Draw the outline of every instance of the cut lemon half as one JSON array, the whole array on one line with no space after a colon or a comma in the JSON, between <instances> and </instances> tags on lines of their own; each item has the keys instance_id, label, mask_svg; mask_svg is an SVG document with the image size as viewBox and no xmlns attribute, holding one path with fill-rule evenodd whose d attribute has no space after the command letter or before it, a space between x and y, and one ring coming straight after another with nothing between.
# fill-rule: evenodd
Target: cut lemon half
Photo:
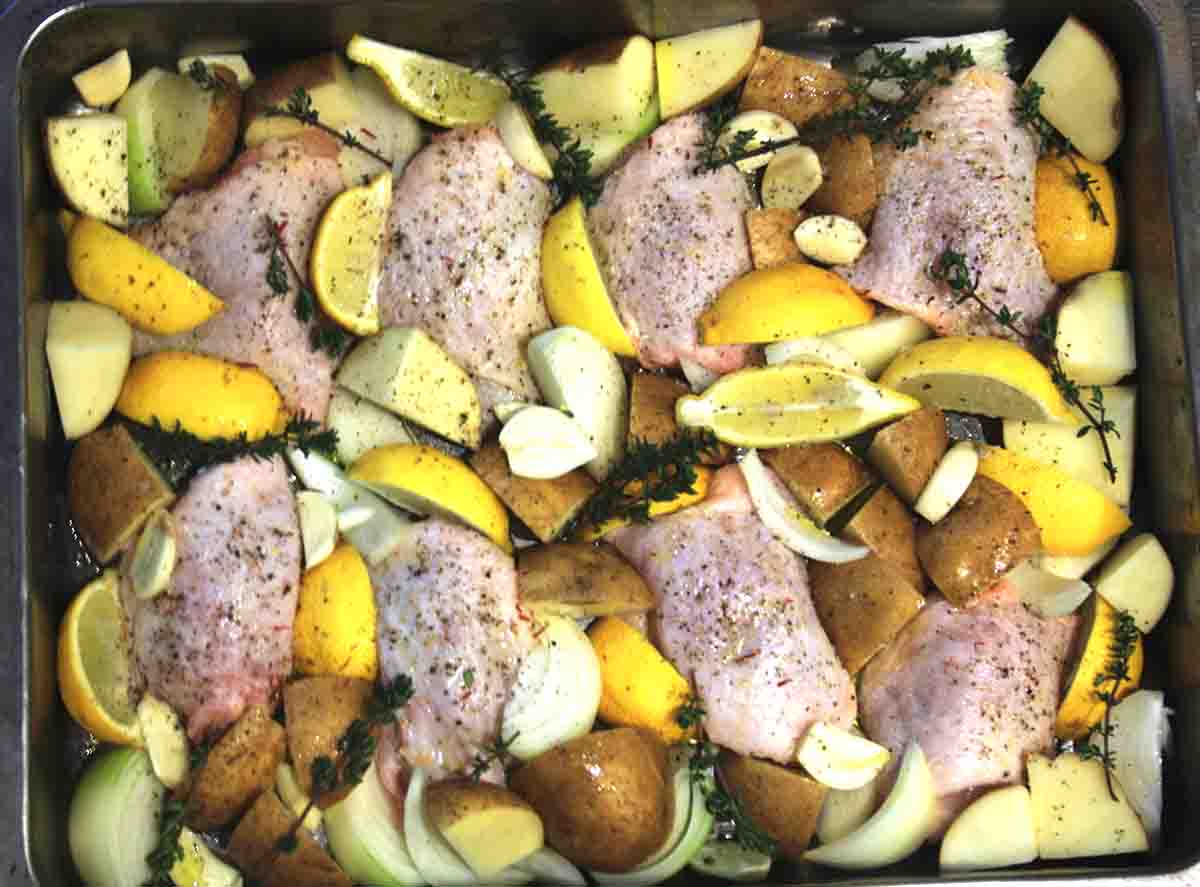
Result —
<instances>
[{"instance_id":1,"label":"cut lemon half","mask_svg":"<svg viewBox=\"0 0 1200 887\"><path fill-rule=\"evenodd\" d=\"M700 396L685 396L676 401L676 420L681 426L708 428L724 443L747 447L770 447L841 440L919 409L921 405L916 399L873 383L855 374L829 367L804 364L783 364L774 366L746 368L722 377Z\"/></svg>"},{"instance_id":2,"label":"cut lemon half","mask_svg":"<svg viewBox=\"0 0 1200 887\"><path fill-rule=\"evenodd\" d=\"M1049 370L1024 348L1008 340L992 337L964 336L930 339L916 344L895 358L879 379L880 384L913 396L926 405L1003 419L1014 419L1036 422L1077 422L1051 378Z\"/></svg>"},{"instance_id":3,"label":"cut lemon half","mask_svg":"<svg viewBox=\"0 0 1200 887\"><path fill-rule=\"evenodd\" d=\"M382 246L392 190L392 175L386 171L368 184L346 190L333 200L324 212L314 240L309 263L310 278L320 306L339 325L360 336L370 335L380 330L378 292L381 275Z\"/></svg>"},{"instance_id":4,"label":"cut lemon half","mask_svg":"<svg viewBox=\"0 0 1200 887\"><path fill-rule=\"evenodd\" d=\"M543 232L541 259L543 292L548 313L556 326L575 326L589 333L614 354L631 357L637 354L635 345L623 326L604 282L586 225L586 214L581 200L576 196L549 218Z\"/></svg>"},{"instance_id":5,"label":"cut lemon half","mask_svg":"<svg viewBox=\"0 0 1200 887\"><path fill-rule=\"evenodd\" d=\"M449 127L487 123L509 97L508 89L500 80L451 62L418 52L394 46L359 35L354 35L347 45L346 54L352 61L370 67L384 82L395 100L414 115L438 126Z\"/></svg>"},{"instance_id":6,"label":"cut lemon half","mask_svg":"<svg viewBox=\"0 0 1200 887\"><path fill-rule=\"evenodd\" d=\"M983 447L980 451L978 474L1002 484L1020 498L1040 529L1044 552L1053 555L1082 555L1092 551L1124 532L1131 525L1128 516L1106 496L1088 483L1075 479L1058 468L998 447Z\"/></svg>"},{"instance_id":7,"label":"cut lemon half","mask_svg":"<svg viewBox=\"0 0 1200 887\"><path fill-rule=\"evenodd\" d=\"M501 501L480 477L465 463L430 446L419 444L397 444L377 448L367 452L352 465L347 476L397 506L422 515L435 515L460 521L478 530L507 552L512 552L507 513Z\"/></svg>"},{"instance_id":8,"label":"cut lemon half","mask_svg":"<svg viewBox=\"0 0 1200 887\"><path fill-rule=\"evenodd\" d=\"M1112 650L1118 631L1118 611L1098 595L1092 595L1084 606L1084 620L1079 636L1082 640L1077 657L1068 673L1070 678L1064 683L1066 690L1056 716L1055 735L1062 740L1082 739L1104 718L1105 704L1098 694L1111 691L1113 682L1102 678L1112 660ZM1143 641L1139 632L1128 660L1129 680L1121 683L1115 694L1118 701L1136 690L1140 684L1144 663Z\"/></svg>"},{"instance_id":9,"label":"cut lemon half","mask_svg":"<svg viewBox=\"0 0 1200 887\"><path fill-rule=\"evenodd\" d=\"M859 296L841 277L817 266L800 263L788 263L778 266L755 270L738 278L728 285L699 319L701 341L707 345L751 344L772 342L813 336L867 323L874 315L873 304Z\"/></svg>"},{"instance_id":10,"label":"cut lemon half","mask_svg":"<svg viewBox=\"0 0 1200 887\"><path fill-rule=\"evenodd\" d=\"M59 631L57 658L59 689L67 710L78 723L101 741L123 745L142 746L132 691L133 667L119 594L119 580L116 570L107 570L78 593L68 609Z\"/></svg>"}]
</instances>

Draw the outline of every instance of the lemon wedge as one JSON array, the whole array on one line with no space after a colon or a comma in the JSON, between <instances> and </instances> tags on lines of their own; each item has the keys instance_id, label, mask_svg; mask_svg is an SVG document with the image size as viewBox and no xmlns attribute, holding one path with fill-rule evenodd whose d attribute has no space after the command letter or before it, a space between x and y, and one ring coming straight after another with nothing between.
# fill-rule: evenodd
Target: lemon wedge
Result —
<instances>
[{"instance_id":1,"label":"lemon wedge","mask_svg":"<svg viewBox=\"0 0 1200 887\"><path fill-rule=\"evenodd\" d=\"M1098 690L1111 690L1113 681L1102 679L1112 660L1112 649L1118 634L1118 611L1098 595L1092 595L1086 603L1079 637L1083 639L1077 658L1068 672L1069 678L1063 683L1066 688L1056 716L1055 734L1060 740L1083 739L1104 716L1105 702L1099 698ZM1144 665L1143 639L1139 633L1128 661L1128 680L1121 682L1115 694L1118 701L1136 690L1140 683Z\"/></svg>"},{"instance_id":2,"label":"lemon wedge","mask_svg":"<svg viewBox=\"0 0 1200 887\"><path fill-rule=\"evenodd\" d=\"M501 501L479 476L466 464L430 446L419 444L397 444L376 448L361 456L351 467L347 476L393 504L421 515L436 515L460 521L478 530L507 552L512 552L507 512Z\"/></svg>"},{"instance_id":3,"label":"lemon wedge","mask_svg":"<svg viewBox=\"0 0 1200 887\"><path fill-rule=\"evenodd\" d=\"M747 368L724 376L699 396L684 396L676 402L676 420L681 426L709 428L722 442L745 447L768 447L841 440L919 409L921 404L914 398L875 384L852 373L830 367L791 363L773 366Z\"/></svg>"},{"instance_id":4,"label":"lemon wedge","mask_svg":"<svg viewBox=\"0 0 1200 887\"><path fill-rule=\"evenodd\" d=\"M755 450L751 449L741 459L739 467L746 482L750 497L761 520L771 533L789 548L814 560L832 563L843 563L861 559L870 553L869 547L843 542L817 526L789 502L778 488Z\"/></svg>"},{"instance_id":5,"label":"lemon wedge","mask_svg":"<svg viewBox=\"0 0 1200 887\"><path fill-rule=\"evenodd\" d=\"M1008 340L992 337L962 336L930 339L915 345L895 358L879 379L880 384L916 397L926 405L998 418L1040 422L1078 423L1053 382L1049 370L1024 348Z\"/></svg>"},{"instance_id":6,"label":"lemon wedge","mask_svg":"<svg viewBox=\"0 0 1200 887\"><path fill-rule=\"evenodd\" d=\"M892 757L888 749L864 737L825 722L816 722L807 732L797 751L796 759L815 780L834 789L845 791L862 788L876 778Z\"/></svg>"},{"instance_id":7,"label":"lemon wedge","mask_svg":"<svg viewBox=\"0 0 1200 887\"><path fill-rule=\"evenodd\" d=\"M101 741L124 745L142 746L142 741L132 694L132 654L125 639L124 616L120 600L118 573L114 570L107 570L81 590L68 608L59 632L57 658L59 688L67 710L78 723Z\"/></svg>"},{"instance_id":8,"label":"lemon wedge","mask_svg":"<svg viewBox=\"0 0 1200 887\"><path fill-rule=\"evenodd\" d=\"M449 127L487 123L510 96L507 87L499 80L454 63L418 52L394 46L355 34L348 43L346 53L352 61L370 67L384 82L395 100L414 115L438 126Z\"/></svg>"},{"instance_id":9,"label":"lemon wedge","mask_svg":"<svg viewBox=\"0 0 1200 887\"><path fill-rule=\"evenodd\" d=\"M392 175L386 171L368 184L344 191L329 204L322 217L311 249L309 266L311 282L321 308L339 325L358 335L370 335L380 330L378 291L381 275L382 246L392 190Z\"/></svg>"},{"instance_id":10,"label":"lemon wedge","mask_svg":"<svg viewBox=\"0 0 1200 887\"><path fill-rule=\"evenodd\" d=\"M343 542L318 565L307 570L302 579L295 619L292 647L295 668L300 673L309 675L332 674L374 681L378 673L376 642L377 612L368 569L363 559L352 545Z\"/></svg>"}]
</instances>

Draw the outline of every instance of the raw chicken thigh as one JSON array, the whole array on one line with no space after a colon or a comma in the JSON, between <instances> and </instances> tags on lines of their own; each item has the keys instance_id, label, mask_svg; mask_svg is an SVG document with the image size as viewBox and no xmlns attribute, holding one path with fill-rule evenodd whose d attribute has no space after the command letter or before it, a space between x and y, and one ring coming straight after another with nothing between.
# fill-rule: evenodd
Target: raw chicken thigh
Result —
<instances>
[{"instance_id":1,"label":"raw chicken thigh","mask_svg":"<svg viewBox=\"0 0 1200 887\"><path fill-rule=\"evenodd\" d=\"M857 716L853 685L820 624L810 595L803 561L770 534L755 513L739 469L732 465L717 472L704 503L644 525L631 526L612 533L611 541L638 568L658 597L656 627L662 651L681 673L693 681L706 711L705 726L711 740L737 752L790 763L806 730L819 720L847 728Z\"/></svg>"}]
</instances>

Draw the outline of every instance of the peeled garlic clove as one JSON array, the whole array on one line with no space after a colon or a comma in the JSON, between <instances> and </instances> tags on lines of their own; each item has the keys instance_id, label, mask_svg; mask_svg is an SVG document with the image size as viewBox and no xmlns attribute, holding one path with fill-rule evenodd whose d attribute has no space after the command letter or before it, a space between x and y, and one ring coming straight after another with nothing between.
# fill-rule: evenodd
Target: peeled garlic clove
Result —
<instances>
[{"instance_id":1,"label":"peeled garlic clove","mask_svg":"<svg viewBox=\"0 0 1200 887\"><path fill-rule=\"evenodd\" d=\"M886 748L866 738L824 722L818 722L809 729L797 752L797 760L814 779L835 789L842 790L858 789L872 781L889 761L892 754Z\"/></svg>"},{"instance_id":2,"label":"peeled garlic clove","mask_svg":"<svg viewBox=\"0 0 1200 887\"><path fill-rule=\"evenodd\" d=\"M813 260L828 265L845 265L857 260L867 245L867 238L861 227L852 220L836 215L820 215L807 218L797 226L793 235L797 246L804 255Z\"/></svg>"},{"instance_id":3,"label":"peeled garlic clove","mask_svg":"<svg viewBox=\"0 0 1200 887\"><path fill-rule=\"evenodd\" d=\"M129 568L131 582L135 596L141 599L151 599L168 588L175 565L177 551L175 526L170 513L161 509L149 519L143 529L133 553Z\"/></svg>"},{"instance_id":4,"label":"peeled garlic clove","mask_svg":"<svg viewBox=\"0 0 1200 887\"><path fill-rule=\"evenodd\" d=\"M499 435L499 442L508 457L510 471L517 476L535 479L549 479L559 477L597 457L597 450L582 427L561 411L545 406L530 406L518 412L510 418Z\"/></svg>"},{"instance_id":5,"label":"peeled garlic clove","mask_svg":"<svg viewBox=\"0 0 1200 887\"><path fill-rule=\"evenodd\" d=\"M773 112L764 110L753 110L739 113L730 120L722 130L717 142L718 147L727 149L731 148L739 132L753 132L753 136L743 147L748 151L761 147L767 142L774 142L796 137L798 133L796 126L786 118ZM735 165L739 170L745 173L751 172L768 164L775 152L771 151L763 154L737 161Z\"/></svg>"},{"instance_id":6,"label":"peeled garlic clove","mask_svg":"<svg viewBox=\"0 0 1200 887\"><path fill-rule=\"evenodd\" d=\"M797 210L816 192L823 182L823 174L819 157L810 146L792 145L777 150L766 167L761 187L761 199L764 208L778 208Z\"/></svg>"}]
</instances>

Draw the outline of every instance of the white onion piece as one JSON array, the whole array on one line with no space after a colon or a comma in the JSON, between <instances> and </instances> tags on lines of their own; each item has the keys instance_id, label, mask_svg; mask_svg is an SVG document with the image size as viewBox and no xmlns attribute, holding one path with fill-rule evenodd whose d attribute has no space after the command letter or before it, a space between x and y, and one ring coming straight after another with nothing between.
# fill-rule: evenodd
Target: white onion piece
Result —
<instances>
[{"instance_id":1,"label":"white onion piece","mask_svg":"<svg viewBox=\"0 0 1200 887\"><path fill-rule=\"evenodd\" d=\"M1109 749L1114 755L1116 776L1145 828L1152 847L1160 842L1163 797L1162 780L1162 765L1170 734L1168 719L1170 712L1165 705L1162 691L1139 690L1125 698L1111 710L1112 733L1109 740ZM1093 735L1092 742L1100 747L1104 738Z\"/></svg>"}]
</instances>

